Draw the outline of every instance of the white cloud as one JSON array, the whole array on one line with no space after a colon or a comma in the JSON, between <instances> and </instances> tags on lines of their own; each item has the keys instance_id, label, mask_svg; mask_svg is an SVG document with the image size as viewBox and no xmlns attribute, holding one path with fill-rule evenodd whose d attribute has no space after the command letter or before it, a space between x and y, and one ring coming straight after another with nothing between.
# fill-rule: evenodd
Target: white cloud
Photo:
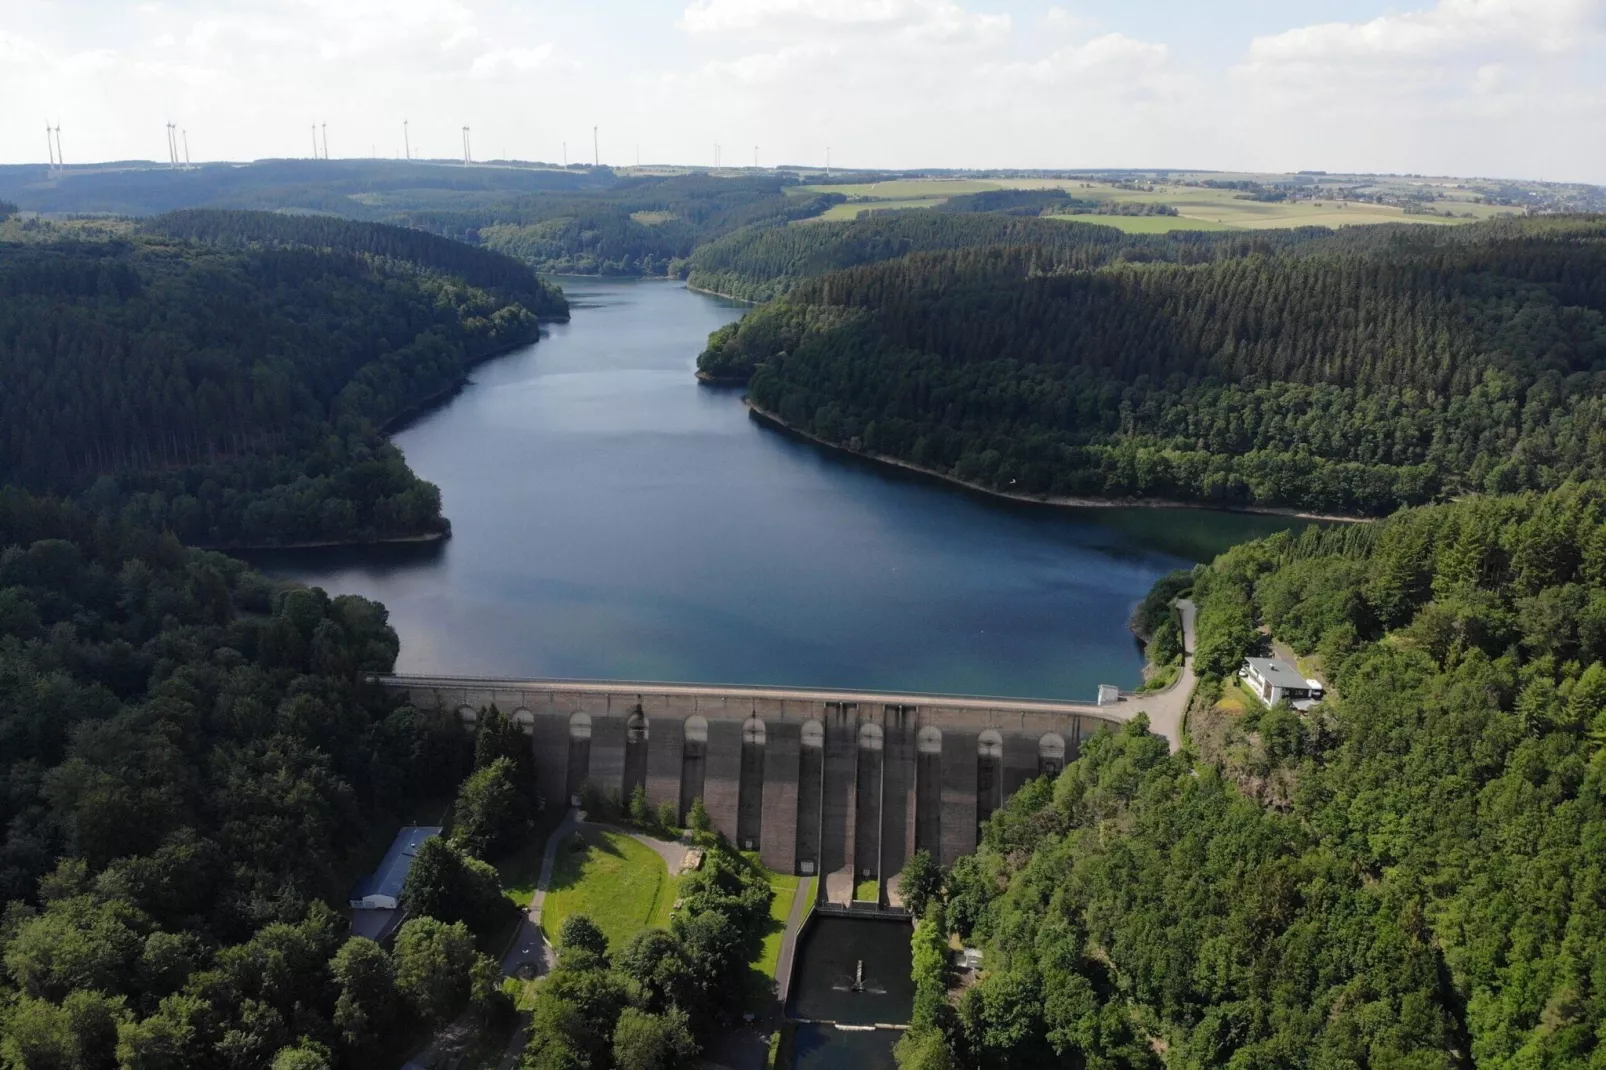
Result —
<instances>
[{"instance_id":1,"label":"white cloud","mask_svg":"<svg viewBox=\"0 0 1606 1070\"><path fill-rule=\"evenodd\" d=\"M764 162L809 161L854 166L1358 168L1606 178L1606 0L1400 0L1382 17L1296 25L1301 6L1225 0L1216 5L1099 5L1068 0L305 0L0 0L0 161L43 160L35 127L60 117L72 159L163 158L165 119L187 125L196 159L306 154L308 122L328 120L331 153L401 150L401 119L409 117L414 154L455 157L462 125L472 124L480 154L554 160L602 126L603 162L631 160L639 136L644 160L708 161L715 141L744 162L759 141Z\"/></svg>"},{"instance_id":2,"label":"white cloud","mask_svg":"<svg viewBox=\"0 0 1606 1070\"><path fill-rule=\"evenodd\" d=\"M1333 64L1360 61L1439 60L1480 48L1523 49L1551 52L1577 51L1599 35L1606 17L1606 4L1598 0L1441 0L1435 7L1420 11L1386 15L1363 23L1336 22L1307 26L1252 39L1247 63L1251 68L1288 64Z\"/></svg>"},{"instance_id":3,"label":"white cloud","mask_svg":"<svg viewBox=\"0 0 1606 1070\"><path fill-rule=\"evenodd\" d=\"M476 57L471 66L471 72L475 78L493 78L501 75L532 71L546 65L552 58L554 47L549 42L532 47L494 48Z\"/></svg>"},{"instance_id":4,"label":"white cloud","mask_svg":"<svg viewBox=\"0 0 1606 1070\"><path fill-rule=\"evenodd\" d=\"M1010 16L973 13L951 0L692 0L683 15L682 25L693 34L782 33L811 28L894 30L919 37L951 38L968 34L995 34L1010 29Z\"/></svg>"}]
</instances>

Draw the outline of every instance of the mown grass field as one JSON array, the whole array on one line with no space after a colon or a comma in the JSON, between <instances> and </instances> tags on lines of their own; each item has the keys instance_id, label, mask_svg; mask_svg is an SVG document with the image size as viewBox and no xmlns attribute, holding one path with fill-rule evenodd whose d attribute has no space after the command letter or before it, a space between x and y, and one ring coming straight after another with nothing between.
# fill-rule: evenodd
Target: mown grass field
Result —
<instances>
[{"instance_id":1,"label":"mown grass field","mask_svg":"<svg viewBox=\"0 0 1606 1070\"><path fill-rule=\"evenodd\" d=\"M1402 208L1359 201L1320 200L1316 201L1264 202L1238 199L1237 191L1160 183L1152 191L1123 189L1104 183L1024 178L1019 180L993 179L908 179L856 184L826 184L796 187L797 192L836 192L854 199L829 209L819 220L853 219L867 210L935 207L953 196L1007 188L1061 188L1079 198L1117 203L1162 203L1178 208L1179 216L1067 216L1062 218L1117 227L1129 233L1164 233L1180 230L1246 230L1308 226L1339 226L1399 222L1445 225L1473 221L1465 218L1407 214ZM1451 200L1438 202L1437 208L1482 219L1509 213L1511 209L1473 203L1474 193L1441 186L1436 188Z\"/></svg>"},{"instance_id":2,"label":"mown grass field","mask_svg":"<svg viewBox=\"0 0 1606 1070\"><path fill-rule=\"evenodd\" d=\"M581 832L586 848L576 851L567 843L559 847L551 885L542 913L542 930L555 945L565 918L582 912L593 920L607 937L611 948L621 948L645 928L667 928L679 881L669 874L664 861L656 852L619 831L588 829Z\"/></svg>"},{"instance_id":3,"label":"mown grass field","mask_svg":"<svg viewBox=\"0 0 1606 1070\"><path fill-rule=\"evenodd\" d=\"M1238 229L1218 222L1190 218L1163 216L1125 216L1085 214L1049 217L1066 221L1111 227L1133 234L1158 234L1176 231L1221 231Z\"/></svg>"}]
</instances>

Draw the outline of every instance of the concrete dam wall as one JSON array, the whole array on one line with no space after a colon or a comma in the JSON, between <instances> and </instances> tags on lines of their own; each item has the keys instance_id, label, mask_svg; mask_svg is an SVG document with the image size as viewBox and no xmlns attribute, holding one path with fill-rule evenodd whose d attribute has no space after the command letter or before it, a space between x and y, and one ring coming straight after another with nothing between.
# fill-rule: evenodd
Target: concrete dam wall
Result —
<instances>
[{"instance_id":1,"label":"concrete dam wall","mask_svg":"<svg viewBox=\"0 0 1606 1070\"><path fill-rule=\"evenodd\" d=\"M1028 779L1059 772L1101 724L1128 721L1141 707L1105 688L1107 706L1023 700L689 685L392 676L381 680L420 707L455 710L469 727L493 703L530 735L541 788L550 805L569 805L587 785L627 797L640 785L655 808L669 803L682 818L700 796L717 828L742 848L758 851L765 865L780 872L823 875L822 894L832 902L848 903L857 880L878 879L883 904L897 905L898 876L915 850L926 849L945 866L976 849L979 825Z\"/></svg>"}]
</instances>

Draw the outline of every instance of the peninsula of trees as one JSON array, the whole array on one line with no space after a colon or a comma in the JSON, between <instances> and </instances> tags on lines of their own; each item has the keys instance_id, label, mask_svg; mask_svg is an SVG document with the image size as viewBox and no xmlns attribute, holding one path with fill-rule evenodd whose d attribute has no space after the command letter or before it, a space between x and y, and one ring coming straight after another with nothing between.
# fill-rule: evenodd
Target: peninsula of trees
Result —
<instances>
[{"instance_id":1,"label":"peninsula of trees","mask_svg":"<svg viewBox=\"0 0 1606 1070\"><path fill-rule=\"evenodd\" d=\"M418 479L380 432L387 424L459 385L474 362L537 338L540 320L568 315L562 295L514 259L414 230L306 216L198 210L154 218L140 225L9 222L0 227L0 381L0 480L43 492L75 495L103 516L176 533L186 543L217 546L359 541L445 532L437 488Z\"/></svg>"},{"instance_id":2,"label":"peninsula of trees","mask_svg":"<svg viewBox=\"0 0 1606 1070\"><path fill-rule=\"evenodd\" d=\"M868 252L864 266L800 278L787 294L713 336L698 370L718 379L750 375L752 403L794 428L857 451L892 458L980 487L1043 497L1151 498L1373 515L1463 492L1553 488L1571 477L1606 477L1606 224L1599 216L1514 219L1452 229L1371 228L1286 234L1280 244L1171 236L1159 243L1132 243L1087 227L1091 242L1039 243L1024 236L1051 222L998 216L979 224L933 213L918 223L872 221L870 233L905 237L932 219L1023 231L1014 244L966 245L888 259ZM795 254L765 259L757 249L784 250L790 239L758 235L747 246L746 263L768 262L780 281L796 270ZM856 244L839 234L823 255L858 256Z\"/></svg>"}]
</instances>

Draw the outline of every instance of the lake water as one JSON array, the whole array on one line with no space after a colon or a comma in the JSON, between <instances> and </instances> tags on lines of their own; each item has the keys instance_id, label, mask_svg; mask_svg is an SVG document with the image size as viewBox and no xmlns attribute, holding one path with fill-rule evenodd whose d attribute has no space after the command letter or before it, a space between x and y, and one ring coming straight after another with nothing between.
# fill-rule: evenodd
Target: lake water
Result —
<instances>
[{"instance_id":1,"label":"lake water","mask_svg":"<svg viewBox=\"0 0 1606 1070\"><path fill-rule=\"evenodd\" d=\"M741 307L668 283L562 279L574 305L573 318L537 344L481 366L462 394L394 436L414 470L439 485L455 535L443 544L252 555L269 572L384 601L402 641L398 672L770 684L1090 699L1101 682L1132 686L1140 679L1141 657L1125 622L1157 576L1214 555L1232 543L1289 526L1281 519L1191 510L1110 509L1072 511L1006 504L828 451L762 427L749 418L738 391L697 386L693 366L711 331L741 315Z\"/></svg>"}]
</instances>

